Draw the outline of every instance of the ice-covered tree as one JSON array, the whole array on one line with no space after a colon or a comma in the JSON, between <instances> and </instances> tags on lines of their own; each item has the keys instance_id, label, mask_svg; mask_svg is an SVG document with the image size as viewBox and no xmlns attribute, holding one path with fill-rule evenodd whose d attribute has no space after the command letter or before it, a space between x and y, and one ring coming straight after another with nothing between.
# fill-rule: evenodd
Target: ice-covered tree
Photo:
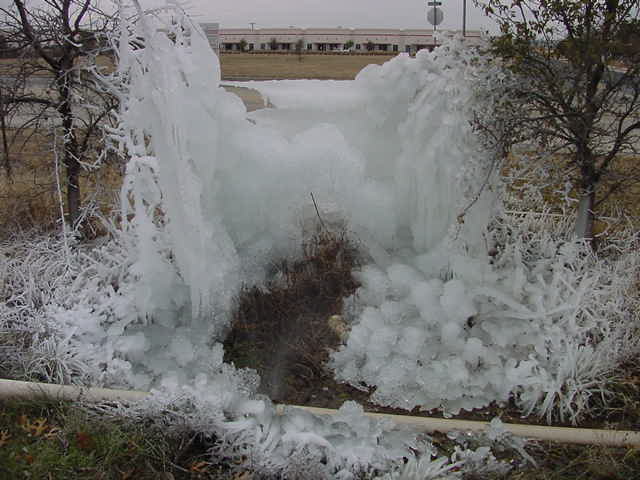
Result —
<instances>
[{"instance_id":1,"label":"ice-covered tree","mask_svg":"<svg viewBox=\"0 0 640 480\"><path fill-rule=\"evenodd\" d=\"M0 80L3 146L5 150L6 171L10 172L8 128L12 126L14 132L25 128L41 130L53 127L55 144L59 144L59 157L66 171L64 183L69 223L74 226L80 217L81 195L79 182L82 170L93 162L96 135L105 120L116 105L115 99L104 90L98 80L97 58L108 50L105 33L112 29L114 18L102 11L97 0L50 0L40 4L28 3L23 0L13 0L9 6L0 9L0 32L9 47L6 53L15 61L2 64L3 74Z\"/></svg>"},{"instance_id":2,"label":"ice-covered tree","mask_svg":"<svg viewBox=\"0 0 640 480\"><path fill-rule=\"evenodd\" d=\"M519 79L512 84L513 101L505 112L534 151L551 162L561 165L561 175L570 181L579 203L575 231L577 236L587 238L593 237L594 212L613 193L627 188L640 179L634 170L622 172L621 165L638 154L640 135L640 51L629 47L629 41L637 34L638 0L629 0L478 0L484 12L498 23L501 32L492 41L492 50Z\"/></svg>"}]
</instances>

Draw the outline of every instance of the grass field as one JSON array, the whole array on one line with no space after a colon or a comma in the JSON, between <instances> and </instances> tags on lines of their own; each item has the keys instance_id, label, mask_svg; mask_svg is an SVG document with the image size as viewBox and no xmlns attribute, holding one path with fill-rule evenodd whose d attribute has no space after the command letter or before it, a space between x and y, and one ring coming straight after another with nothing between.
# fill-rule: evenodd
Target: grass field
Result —
<instances>
[{"instance_id":1,"label":"grass field","mask_svg":"<svg viewBox=\"0 0 640 480\"><path fill-rule=\"evenodd\" d=\"M343 54L304 54L300 56L293 54L261 54L221 53L220 60L223 78L272 79L333 79L344 80L353 79L360 70L370 64L382 64L395 56L388 54L355 55ZM11 75L19 70L20 60L14 59L0 59L0 72L5 75ZM98 59L98 66L102 69L108 71L113 70L113 62L111 58L101 55ZM43 61L37 61L44 69L38 74L47 76L46 67Z\"/></svg>"},{"instance_id":2,"label":"grass field","mask_svg":"<svg viewBox=\"0 0 640 480\"><path fill-rule=\"evenodd\" d=\"M188 432L168 435L163 429L133 424L88 414L86 410L54 399L40 399L31 401L13 400L0 401L0 479L82 480L152 480L207 479L211 480L239 478L224 474L225 468L211 463L207 450L211 445L201 438L196 438Z\"/></svg>"},{"instance_id":3,"label":"grass field","mask_svg":"<svg viewBox=\"0 0 640 480\"><path fill-rule=\"evenodd\" d=\"M220 59L223 79L327 79L346 80L353 79L361 69L370 64L381 64L391 59L394 55L335 55L313 54L299 56L295 54L226 54L222 53Z\"/></svg>"}]
</instances>

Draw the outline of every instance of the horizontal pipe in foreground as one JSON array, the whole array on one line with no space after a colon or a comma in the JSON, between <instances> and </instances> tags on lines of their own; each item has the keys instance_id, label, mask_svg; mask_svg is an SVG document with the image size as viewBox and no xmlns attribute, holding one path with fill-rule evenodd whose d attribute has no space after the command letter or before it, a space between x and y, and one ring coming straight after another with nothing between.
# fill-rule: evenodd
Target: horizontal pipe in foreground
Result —
<instances>
[{"instance_id":1,"label":"horizontal pipe in foreground","mask_svg":"<svg viewBox=\"0 0 640 480\"><path fill-rule=\"evenodd\" d=\"M68 401L100 402L105 401L138 402L150 394L140 391L130 391L27 382L0 379L0 399L31 399L44 398ZM528 425L504 423L504 428L513 435L541 440L578 444L590 444L619 447L640 447L640 431L625 431ZM437 432L447 432L456 430L482 432L488 428L489 422L409 416L366 412L372 418L392 420L396 424L410 427L415 430L428 433ZM278 405L275 411L281 416L286 408L298 408L319 415L335 415L338 410L314 407Z\"/></svg>"},{"instance_id":2,"label":"horizontal pipe in foreground","mask_svg":"<svg viewBox=\"0 0 640 480\"><path fill-rule=\"evenodd\" d=\"M640 447L640 431L626 431L564 427L559 427L532 425L503 423L504 428L513 435L527 438L564 443L581 444L589 444L618 447ZM365 412L369 417L392 420L395 424L409 426L418 431L429 433L435 432L464 431L483 432L489 427L489 422L483 421L477 421L408 416L381 413ZM336 414L336 410L313 407L299 406L291 406L296 408L300 408L319 415Z\"/></svg>"},{"instance_id":3,"label":"horizontal pipe in foreground","mask_svg":"<svg viewBox=\"0 0 640 480\"><path fill-rule=\"evenodd\" d=\"M150 394L148 392L119 390L91 387L87 387L19 381L0 379L0 400L5 399L23 399L27 400L44 398L61 401L75 401L98 402L109 401L132 402L139 402Z\"/></svg>"}]
</instances>

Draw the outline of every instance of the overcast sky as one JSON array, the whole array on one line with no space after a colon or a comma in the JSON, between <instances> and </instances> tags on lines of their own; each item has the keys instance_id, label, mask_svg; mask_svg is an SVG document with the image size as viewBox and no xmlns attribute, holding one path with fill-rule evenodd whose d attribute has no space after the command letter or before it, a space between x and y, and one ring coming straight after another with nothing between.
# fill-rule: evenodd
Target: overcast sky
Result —
<instances>
[{"instance_id":1,"label":"overcast sky","mask_svg":"<svg viewBox=\"0 0 640 480\"><path fill-rule=\"evenodd\" d=\"M222 28L237 27L249 27L249 22L255 22L256 28L283 26L310 27L379 27L402 28L432 28L426 19L426 0L234 0L221 1L201 0L188 0L188 10L201 21L218 21ZM444 22L437 28L450 29L462 29L462 0L441 0L444 14ZM473 6L473 0L467 0L467 26L468 30L490 28L490 24L481 12Z\"/></svg>"},{"instance_id":2,"label":"overcast sky","mask_svg":"<svg viewBox=\"0 0 640 480\"><path fill-rule=\"evenodd\" d=\"M426 18L426 0L225 0L177 0L186 6L187 10L200 21L210 21L219 22L222 28L241 27L249 27L251 22L255 22L255 27L333 27L342 26L346 28L366 27L413 28L432 28ZM444 14L444 22L437 28L456 30L462 29L462 10L463 0L441 0ZM490 29L491 25L481 12L473 6L473 0L467 0L467 26L469 30ZM165 0L140 0L144 6L155 6L166 4ZM26 0L27 5L41 3L43 0ZM7 6L13 0L0 0L0 6ZM111 0L101 0L103 5Z\"/></svg>"}]
</instances>

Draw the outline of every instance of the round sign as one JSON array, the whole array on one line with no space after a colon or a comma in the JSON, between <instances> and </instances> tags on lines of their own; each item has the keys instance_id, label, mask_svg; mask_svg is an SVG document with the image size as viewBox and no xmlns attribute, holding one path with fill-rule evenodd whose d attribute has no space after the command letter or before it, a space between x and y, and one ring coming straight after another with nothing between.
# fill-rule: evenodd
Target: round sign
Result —
<instances>
[{"instance_id":1,"label":"round sign","mask_svg":"<svg viewBox=\"0 0 640 480\"><path fill-rule=\"evenodd\" d=\"M427 19L429 23L435 26L439 25L443 22L444 16L443 12L440 8L434 7L436 8L428 8L427 13Z\"/></svg>"}]
</instances>

